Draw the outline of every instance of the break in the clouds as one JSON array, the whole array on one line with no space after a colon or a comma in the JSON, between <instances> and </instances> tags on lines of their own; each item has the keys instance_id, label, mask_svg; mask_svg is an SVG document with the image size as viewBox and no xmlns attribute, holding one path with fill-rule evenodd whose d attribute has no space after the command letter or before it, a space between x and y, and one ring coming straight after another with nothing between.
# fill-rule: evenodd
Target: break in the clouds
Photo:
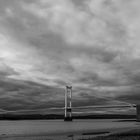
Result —
<instances>
[{"instance_id":1,"label":"break in the clouds","mask_svg":"<svg viewBox=\"0 0 140 140\"><path fill-rule=\"evenodd\" d=\"M65 85L70 84L73 86L73 103L75 106L104 105L112 105L138 103L140 88L140 48L140 1L138 0L56 0L0 0L0 83L0 107L2 111L9 111L43 109L54 107L63 107L64 103L64 91Z\"/></svg>"}]
</instances>

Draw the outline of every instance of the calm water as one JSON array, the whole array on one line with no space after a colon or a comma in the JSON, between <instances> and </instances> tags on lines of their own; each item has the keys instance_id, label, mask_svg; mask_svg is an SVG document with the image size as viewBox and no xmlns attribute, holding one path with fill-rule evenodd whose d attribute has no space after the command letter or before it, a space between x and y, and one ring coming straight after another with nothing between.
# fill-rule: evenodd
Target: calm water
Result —
<instances>
[{"instance_id":1,"label":"calm water","mask_svg":"<svg viewBox=\"0 0 140 140\"><path fill-rule=\"evenodd\" d=\"M14 135L22 135L26 136L33 135L61 135L76 134L80 134L88 132L105 131L115 131L131 128L139 127L140 125L140 123L133 121L125 121L121 122L120 120L111 119L105 120L99 120L95 119L97 120L75 120L72 122L65 122L62 120L43 120L25 121L0 121L0 134L1 136Z\"/></svg>"}]
</instances>

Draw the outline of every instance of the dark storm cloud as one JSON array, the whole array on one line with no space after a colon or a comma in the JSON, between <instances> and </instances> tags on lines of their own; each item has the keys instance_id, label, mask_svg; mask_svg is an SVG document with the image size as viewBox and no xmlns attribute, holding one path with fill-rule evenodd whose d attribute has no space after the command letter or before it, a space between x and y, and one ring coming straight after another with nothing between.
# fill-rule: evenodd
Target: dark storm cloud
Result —
<instances>
[{"instance_id":1,"label":"dark storm cloud","mask_svg":"<svg viewBox=\"0 0 140 140\"><path fill-rule=\"evenodd\" d=\"M63 102L61 101L63 97L63 89L61 89L53 87L43 85L32 82L15 80L10 79L6 79L4 80L0 80L0 104L1 108L7 110L7 111L11 110L30 109L39 109L48 108L53 106L63 106ZM57 104L55 105L54 105L54 101ZM59 93L59 97L57 96Z\"/></svg>"}]
</instances>

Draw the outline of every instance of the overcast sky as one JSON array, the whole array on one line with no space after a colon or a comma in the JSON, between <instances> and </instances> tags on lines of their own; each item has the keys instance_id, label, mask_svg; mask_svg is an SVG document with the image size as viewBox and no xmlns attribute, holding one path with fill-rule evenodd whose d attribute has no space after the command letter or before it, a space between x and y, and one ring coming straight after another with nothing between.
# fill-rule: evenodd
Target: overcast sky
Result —
<instances>
[{"instance_id":1,"label":"overcast sky","mask_svg":"<svg viewBox=\"0 0 140 140\"><path fill-rule=\"evenodd\" d=\"M44 112L45 109L53 107L64 107L64 93L65 85L73 85L73 106L107 105L127 105L132 103L136 104L140 102L140 0L0 0L0 112L14 111L16 112L29 111ZM134 111L130 109L117 109L113 111L126 113ZM107 113L112 111L87 109L86 112L103 112Z\"/></svg>"}]
</instances>

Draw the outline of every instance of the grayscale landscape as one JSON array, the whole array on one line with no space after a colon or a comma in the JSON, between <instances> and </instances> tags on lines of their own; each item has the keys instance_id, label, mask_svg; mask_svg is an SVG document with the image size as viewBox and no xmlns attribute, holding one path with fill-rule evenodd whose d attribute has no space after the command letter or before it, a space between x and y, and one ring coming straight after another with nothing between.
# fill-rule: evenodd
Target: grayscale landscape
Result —
<instances>
[{"instance_id":1,"label":"grayscale landscape","mask_svg":"<svg viewBox=\"0 0 140 140\"><path fill-rule=\"evenodd\" d=\"M140 0L0 0L0 140L140 140Z\"/></svg>"}]
</instances>

